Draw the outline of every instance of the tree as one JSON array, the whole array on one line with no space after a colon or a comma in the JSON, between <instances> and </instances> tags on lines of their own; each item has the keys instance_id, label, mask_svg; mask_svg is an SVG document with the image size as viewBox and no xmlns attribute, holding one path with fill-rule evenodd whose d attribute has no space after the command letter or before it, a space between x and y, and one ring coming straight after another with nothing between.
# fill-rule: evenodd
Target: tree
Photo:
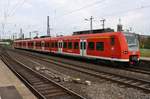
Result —
<instances>
[{"instance_id":1,"label":"tree","mask_svg":"<svg viewBox=\"0 0 150 99\"><path fill-rule=\"evenodd\" d=\"M149 37L145 40L144 44L144 48L149 49L150 49L150 37Z\"/></svg>"}]
</instances>

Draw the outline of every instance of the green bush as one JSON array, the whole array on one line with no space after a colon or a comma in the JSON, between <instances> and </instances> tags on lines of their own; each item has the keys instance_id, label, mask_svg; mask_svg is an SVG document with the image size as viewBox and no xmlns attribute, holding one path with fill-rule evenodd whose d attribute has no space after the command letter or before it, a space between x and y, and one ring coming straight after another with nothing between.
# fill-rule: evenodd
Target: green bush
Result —
<instances>
[{"instance_id":1,"label":"green bush","mask_svg":"<svg viewBox=\"0 0 150 99\"><path fill-rule=\"evenodd\" d=\"M150 49L150 37L149 37L145 40L144 44L144 48L149 49Z\"/></svg>"}]
</instances>

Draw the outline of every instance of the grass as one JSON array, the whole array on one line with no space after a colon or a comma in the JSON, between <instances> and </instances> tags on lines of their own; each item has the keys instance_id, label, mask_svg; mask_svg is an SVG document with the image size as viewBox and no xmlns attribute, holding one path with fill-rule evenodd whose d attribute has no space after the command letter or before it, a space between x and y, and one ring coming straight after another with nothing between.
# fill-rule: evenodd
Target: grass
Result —
<instances>
[{"instance_id":1,"label":"grass","mask_svg":"<svg viewBox=\"0 0 150 99\"><path fill-rule=\"evenodd\" d=\"M141 57L150 57L150 49L140 49L141 55Z\"/></svg>"}]
</instances>

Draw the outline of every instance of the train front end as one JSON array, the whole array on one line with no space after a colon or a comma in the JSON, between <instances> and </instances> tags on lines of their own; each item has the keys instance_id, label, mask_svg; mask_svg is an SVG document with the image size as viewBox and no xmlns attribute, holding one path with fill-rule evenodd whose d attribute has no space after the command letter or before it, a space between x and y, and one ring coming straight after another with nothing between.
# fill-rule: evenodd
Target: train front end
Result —
<instances>
[{"instance_id":1,"label":"train front end","mask_svg":"<svg viewBox=\"0 0 150 99\"><path fill-rule=\"evenodd\" d=\"M126 38L126 40L128 47L128 51L127 51L129 59L129 63L132 65L135 65L139 63L140 56L140 52L139 45L138 35L133 33L124 33Z\"/></svg>"}]
</instances>

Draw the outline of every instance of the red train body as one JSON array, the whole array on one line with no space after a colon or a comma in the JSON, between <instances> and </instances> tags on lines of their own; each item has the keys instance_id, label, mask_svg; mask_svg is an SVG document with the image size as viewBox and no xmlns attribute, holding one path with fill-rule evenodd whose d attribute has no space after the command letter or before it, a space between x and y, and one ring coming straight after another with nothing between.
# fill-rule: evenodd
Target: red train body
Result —
<instances>
[{"instance_id":1,"label":"red train body","mask_svg":"<svg viewBox=\"0 0 150 99\"><path fill-rule=\"evenodd\" d=\"M116 32L107 32L109 33L105 33L87 34L75 35L71 36L53 37L42 38L23 40L18 40L14 41L14 46L15 48L19 48L33 50L47 52L57 53L67 55L77 56L81 57L98 59L114 61L122 62L126 62L135 63L139 61L140 56L139 45L138 40L135 34L130 33Z\"/></svg>"}]
</instances>

